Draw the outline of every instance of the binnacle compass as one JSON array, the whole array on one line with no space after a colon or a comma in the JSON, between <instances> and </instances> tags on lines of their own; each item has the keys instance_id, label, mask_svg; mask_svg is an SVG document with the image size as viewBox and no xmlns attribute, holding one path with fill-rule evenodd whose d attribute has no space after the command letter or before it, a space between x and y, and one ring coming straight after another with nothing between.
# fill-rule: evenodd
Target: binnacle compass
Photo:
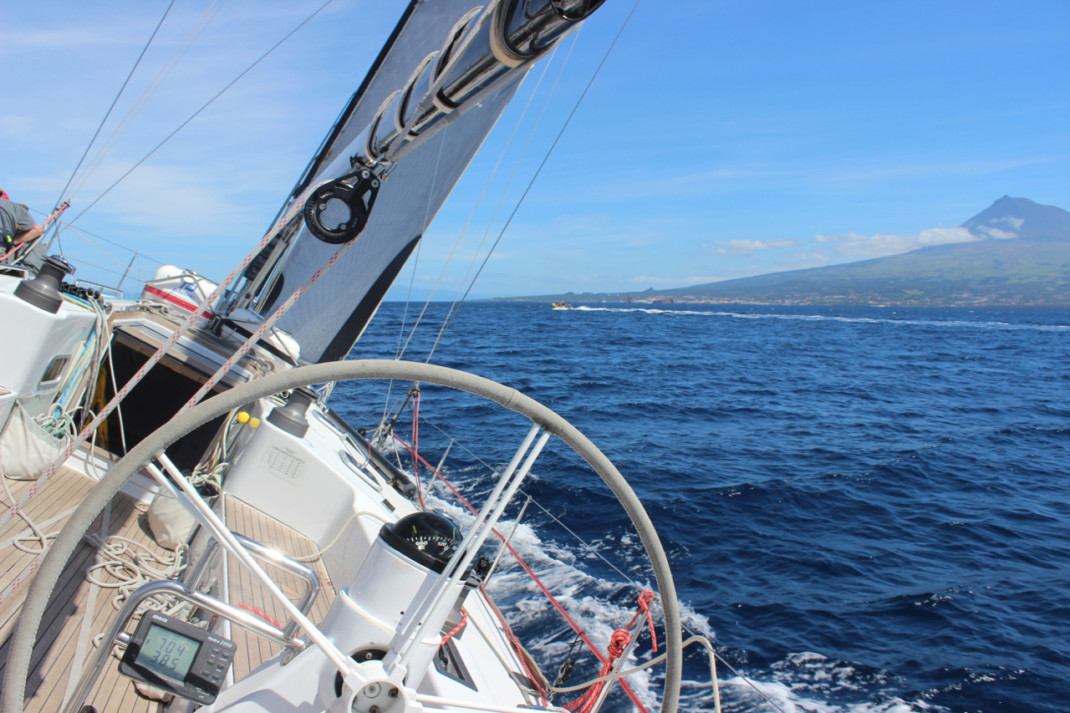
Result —
<instances>
[{"instance_id":1,"label":"binnacle compass","mask_svg":"<svg viewBox=\"0 0 1070 713\"><path fill-rule=\"evenodd\" d=\"M459 545L461 536L458 526L449 518L437 512L425 511L411 514L390 525L384 525L380 535L391 547L418 563L441 574Z\"/></svg>"}]
</instances>

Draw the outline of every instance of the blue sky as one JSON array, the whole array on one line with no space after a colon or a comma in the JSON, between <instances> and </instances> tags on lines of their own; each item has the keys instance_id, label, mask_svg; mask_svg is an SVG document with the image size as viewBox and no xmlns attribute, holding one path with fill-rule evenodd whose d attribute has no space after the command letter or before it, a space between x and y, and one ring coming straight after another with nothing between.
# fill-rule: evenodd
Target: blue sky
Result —
<instances>
[{"instance_id":1,"label":"blue sky","mask_svg":"<svg viewBox=\"0 0 1070 713\"><path fill-rule=\"evenodd\" d=\"M1065 0L1018 3L932 1L879 4L643 0L485 268L472 294L490 296L664 288L880 256L968 237L955 227L1006 193L1070 209L1070 8ZM73 195L62 247L81 268L76 276L113 284L132 262L132 274L151 275L158 261L175 263L219 280L257 242L381 45L402 7L400 2L336 0L88 211L82 214L114 180L323 2L179 1L97 143L108 137L157 75L165 77ZM166 5L166 1L3 3L0 186L43 215L52 207ZM404 271L394 297L410 284L448 300L460 292L500 230L634 3L608 0L572 45L571 37L547 66L537 67L425 238L414 271ZM172 70L164 69L200 16L215 17Z\"/></svg>"}]
</instances>

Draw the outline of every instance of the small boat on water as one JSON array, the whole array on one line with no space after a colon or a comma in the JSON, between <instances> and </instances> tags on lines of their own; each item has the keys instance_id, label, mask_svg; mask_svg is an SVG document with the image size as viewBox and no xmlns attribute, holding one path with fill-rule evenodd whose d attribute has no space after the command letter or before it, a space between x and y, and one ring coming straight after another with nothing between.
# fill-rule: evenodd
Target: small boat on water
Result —
<instances>
[{"instance_id":1,"label":"small boat on water","mask_svg":"<svg viewBox=\"0 0 1070 713\"><path fill-rule=\"evenodd\" d=\"M52 256L36 276L15 262L0 266L0 315L19 338L0 345L0 456L5 506L0 513L0 640L3 711L228 711L406 713L421 711L596 711L606 706L677 710L683 642L671 571L650 519L614 464L562 416L501 384L453 369L397 360L345 360L434 215L532 65L600 6L600 0L470 3L438 0L410 4L370 72L304 172L271 229L219 285L184 267L162 266L135 299L68 280L76 266ZM517 541L530 525L518 495L544 449L571 449L618 500L650 559L651 588L631 591L633 614L603 636L588 632L525 560ZM512 455L464 484L449 482L456 450L418 438L420 393L445 390L498 404L515 437ZM353 426L333 406L332 395L373 382L405 393L370 431ZM522 638L528 623L549 611L558 612L563 643L534 652ZM661 691L638 695L628 680L656 664ZM512 595L528 590L546 593L539 607Z\"/></svg>"},{"instance_id":2,"label":"small boat on water","mask_svg":"<svg viewBox=\"0 0 1070 713\"><path fill-rule=\"evenodd\" d=\"M552 302L552 309L557 310L571 310L576 308L568 303L563 302Z\"/></svg>"}]
</instances>

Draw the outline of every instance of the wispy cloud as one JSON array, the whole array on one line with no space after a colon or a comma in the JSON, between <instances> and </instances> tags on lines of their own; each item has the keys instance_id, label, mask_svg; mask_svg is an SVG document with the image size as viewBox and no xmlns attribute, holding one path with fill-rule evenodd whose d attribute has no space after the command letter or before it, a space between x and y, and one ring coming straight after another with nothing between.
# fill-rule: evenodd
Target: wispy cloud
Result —
<instances>
[{"instance_id":1,"label":"wispy cloud","mask_svg":"<svg viewBox=\"0 0 1070 713\"><path fill-rule=\"evenodd\" d=\"M1031 156L1019 158L1005 158L952 161L922 161L902 163L889 163L860 170L853 170L826 174L825 180L831 182L853 183L857 182L916 176L951 175L958 176L969 176L988 175L1040 164L1048 163L1063 157L1053 156Z\"/></svg>"},{"instance_id":2,"label":"wispy cloud","mask_svg":"<svg viewBox=\"0 0 1070 713\"><path fill-rule=\"evenodd\" d=\"M733 255L748 254L760 251L793 247L797 245L796 240L784 239L762 240L750 240L741 239L737 240L717 241L713 244L720 247L715 248L717 253L723 255Z\"/></svg>"},{"instance_id":3,"label":"wispy cloud","mask_svg":"<svg viewBox=\"0 0 1070 713\"><path fill-rule=\"evenodd\" d=\"M810 252L808 253L798 253L792 257L793 262L792 269L805 268L827 265L832 258L825 254L818 252Z\"/></svg>"},{"instance_id":4,"label":"wispy cloud","mask_svg":"<svg viewBox=\"0 0 1070 713\"><path fill-rule=\"evenodd\" d=\"M1020 237L1019 232L1024 222L1021 218L1007 216L990 220L984 225L973 225L970 230L979 237L984 237L998 239L1011 239Z\"/></svg>"},{"instance_id":5,"label":"wispy cloud","mask_svg":"<svg viewBox=\"0 0 1070 713\"><path fill-rule=\"evenodd\" d=\"M838 253L843 256L869 258L900 254L920 248L939 244L969 242L979 239L964 227L938 228L928 229L913 235L903 235L885 234L865 235L854 233L833 236L817 235L816 240L821 243L828 243L835 247Z\"/></svg>"},{"instance_id":6,"label":"wispy cloud","mask_svg":"<svg viewBox=\"0 0 1070 713\"><path fill-rule=\"evenodd\" d=\"M662 276L637 275L628 277L628 282L635 285L641 285L645 287L656 287L669 288L686 286L721 281L728 278L722 275L700 275L669 277Z\"/></svg>"},{"instance_id":7,"label":"wispy cloud","mask_svg":"<svg viewBox=\"0 0 1070 713\"><path fill-rule=\"evenodd\" d=\"M97 27L24 28L18 31L5 32L4 51L14 54L19 51L31 48L37 50L55 48L67 49L74 47L89 49L100 47L110 47L125 40L125 44L132 46L138 44L137 40L132 39L135 35L131 32L116 30L114 17L109 17L110 25L101 25ZM138 36L140 38L140 27Z\"/></svg>"}]
</instances>

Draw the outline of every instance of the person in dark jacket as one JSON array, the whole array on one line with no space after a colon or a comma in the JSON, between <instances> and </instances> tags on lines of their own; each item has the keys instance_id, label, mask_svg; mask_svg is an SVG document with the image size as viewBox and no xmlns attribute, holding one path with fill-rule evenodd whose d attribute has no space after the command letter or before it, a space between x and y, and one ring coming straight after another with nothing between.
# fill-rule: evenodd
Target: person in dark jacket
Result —
<instances>
[{"instance_id":1,"label":"person in dark jacket","mask_svg":"<svg viewBox=\"0 0 1070 713\"><path fill-rule=\"evenodd\" d=\"M11 201L6 193L0 188L0 256L10 260L14 250L32 241L37 241L21 258L20 262L32 271L37 272L44 257L43 245L37 240L43 233L42 227L33 220L26 205Z\"/></svg>"}]
</instances>

